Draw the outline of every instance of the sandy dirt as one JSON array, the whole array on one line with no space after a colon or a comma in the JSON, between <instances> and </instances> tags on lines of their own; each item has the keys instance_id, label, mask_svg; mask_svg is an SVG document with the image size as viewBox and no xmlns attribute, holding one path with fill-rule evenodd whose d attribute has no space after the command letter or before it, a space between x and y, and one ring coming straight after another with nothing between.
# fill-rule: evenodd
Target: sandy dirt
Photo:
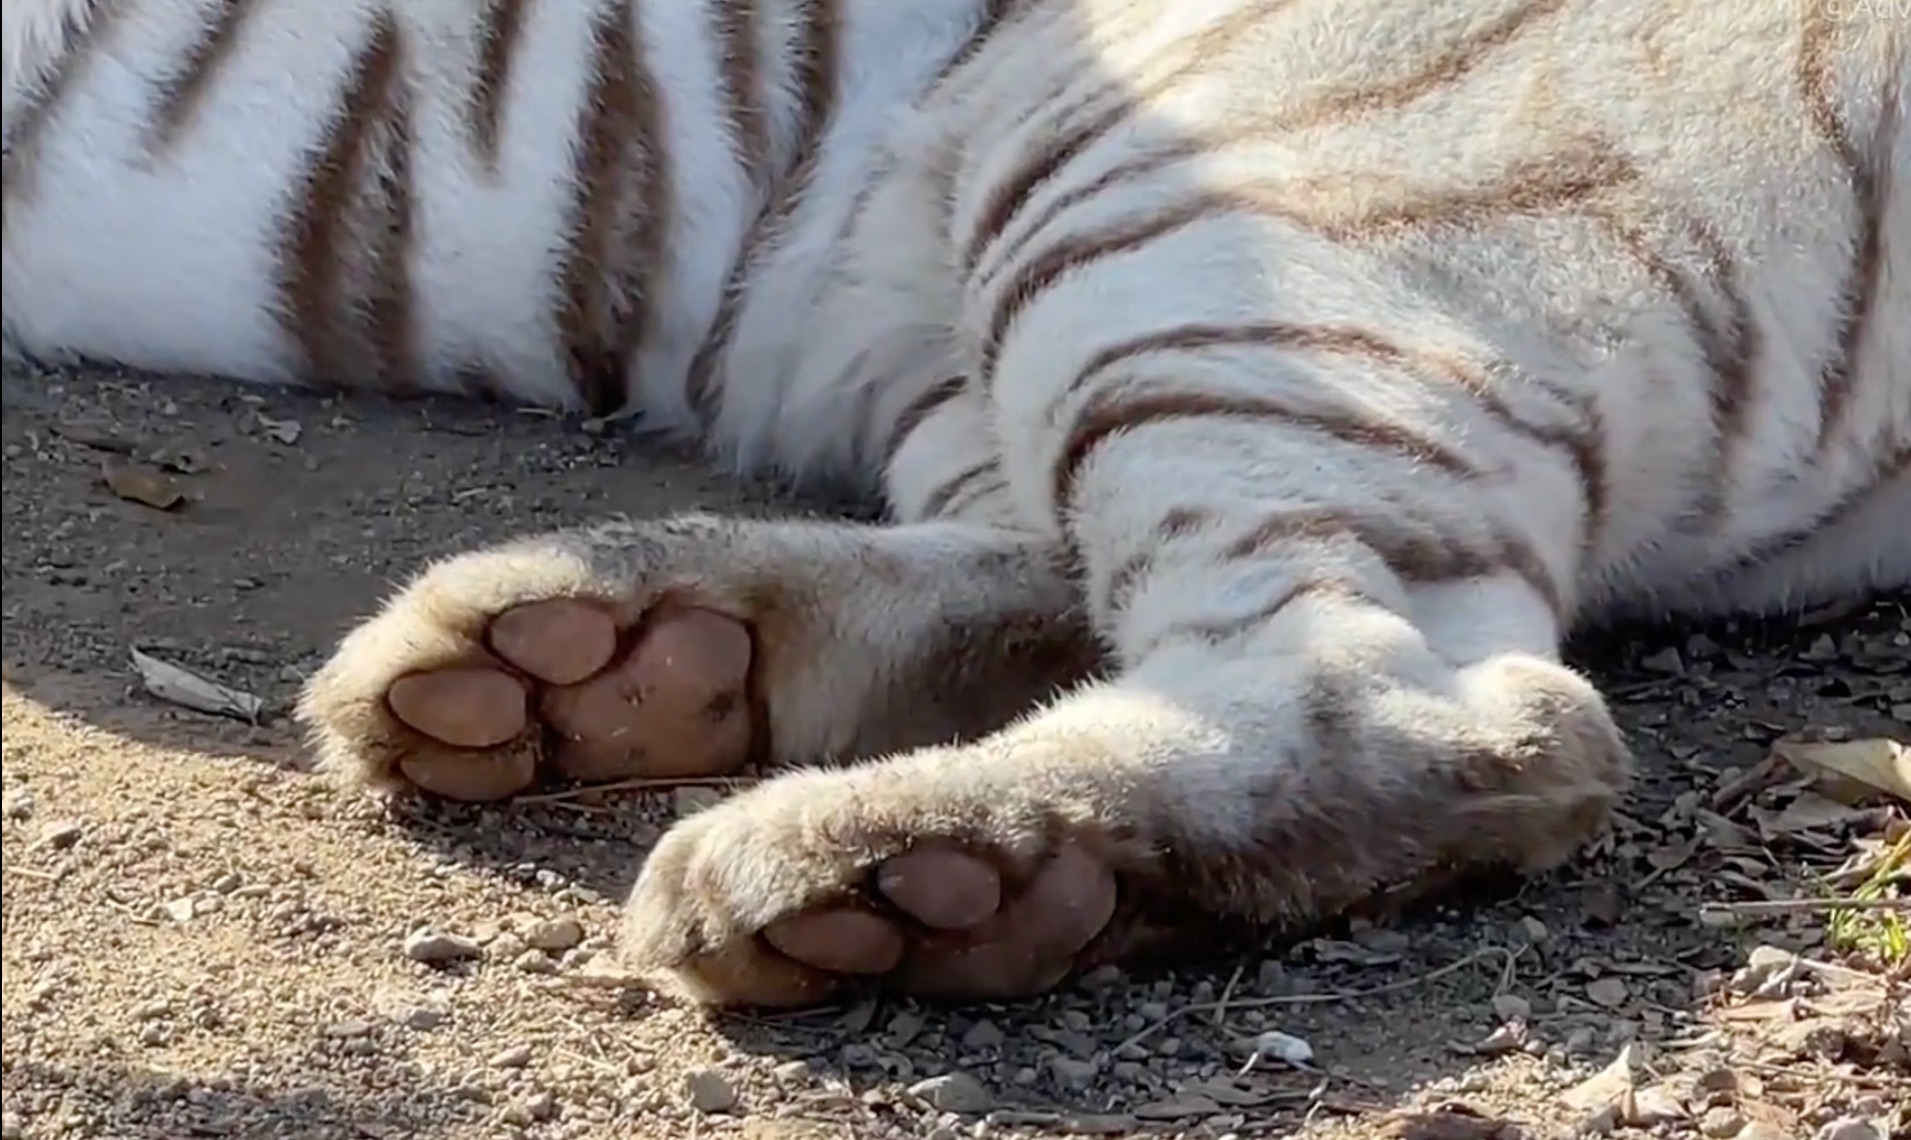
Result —
<instances>
[{"instance_id":1,"label":"sandy dirt","mask_svg":"<svg viewBox=\"0 0 1911 1140\"><path fill-rule=\"evenodd\" d=\"M4 438L4 1137L129 1140L531 1137L794 1140L1054 1136L1485 1139L1586 1134L1875 1140L1911 1134L1911 1032L1900 919L1879 908L1838 918L1800 899L1857 892L1903 898L1904 806L1822 785L1771 754L1783 738L1911 739L1911 597L1785 623L1615 632L1577 651L1615 693L1643 773L1609 842L1548 882L1513 885L1386 928L1338 929L1315 941L1173 974L1101 972L1038 1004L952 1011L886 1001L781 1018L709 1017L638 992L580 985L608 960L617 905L661 826L708 799L708 790L566 798L491 810L383 806L318 779L284 708L336 637L427 557L607 512L788 511L791 505L577 424L496 409L256 392L219 384L17 372L6 377ZM183 709L146 691L130 662L134 649L265 700L257 724ZM1313 1060L1288 1065L1270 1031L1304 1039ZM426 932L465 957L425 963Z\"/></svg>"}]
</instances>

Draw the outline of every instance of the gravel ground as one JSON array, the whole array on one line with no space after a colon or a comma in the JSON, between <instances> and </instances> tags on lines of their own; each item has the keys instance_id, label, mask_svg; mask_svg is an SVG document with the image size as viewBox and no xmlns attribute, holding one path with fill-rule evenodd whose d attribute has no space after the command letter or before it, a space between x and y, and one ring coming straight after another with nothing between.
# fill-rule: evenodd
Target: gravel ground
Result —
<instances>
[{"instance_id":1,"label":"gravel ground","mask_svg":"<svg viewBox=\"0 0 1911 1140\"><path fill-rule=\"evenodd\" d=\"M1598 1134L1762 1140L1911 1138L1911 1032L1902 915L1886 910L1827 912L1820 896L1900 897L1911 836L1903 804L1816 776L1812 756L1879 759L1911 733L1911 597L1782 624L1619 631L1579 650L1616 696L1645 772L1608 844L1555 879L1483 892L1449 908L1173 975L1096 974L1041 1004L951 1011L888 1002L775 1019L709 1018L632 990L596 986L619 900L658 829L715 792L561 797L499 810L406 807L404 819L316 780L283 707L341 630L427 556L606 511L788 510L771 496L549 418L477 408L252 392L218 384L16 374L7 376L4 421L4 1135L0 1140L477 1137L805 1140L1050 1136L1504 1139ZM258 724L191 711L148 692L131 664L134 649L265 701ZM1283 1033L1312 1047L1296 1065ZM1853 741L1835 754L1796 743Z\"/></svg>"}]
</instances>

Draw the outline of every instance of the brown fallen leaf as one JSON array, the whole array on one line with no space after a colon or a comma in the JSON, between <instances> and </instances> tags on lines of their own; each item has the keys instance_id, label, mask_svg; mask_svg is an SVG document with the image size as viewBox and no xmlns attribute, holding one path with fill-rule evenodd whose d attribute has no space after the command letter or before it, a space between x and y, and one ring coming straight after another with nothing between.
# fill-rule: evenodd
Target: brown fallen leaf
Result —
<instances>
[{"instance_id":1,"label":"brown fallen leaf","mask_svg":"<svg viewBox=\"0 0 1911 1140\"><path fill-rule=\"evenodd\" d=\"M1183 1095L1167 1100L1149 1102L1136 1106L1132 1114L1141 1120L1156 1121L1170 1121L1216 1115L1221 1112L1221 1106L1210 1098L1198 1095Z\"/></svg>"},{"instance_id":2,"label":"brown fallen leaf","mask_svg":"<svg viewBox=\"0 0 1911 1140\"><path fill-rule=\"evenodd\" d=\"M1194 1081L1180 1087L1176 1092L1177 1097L1196 1097L1208 1099L1225 1108L1253 1108L1265 1106L1278 1101L1295 1099L1295 1094L1291 1091L1250 1088L1225 1076Z\"/></svg>"},{"instance_id":3,"label":"brown fallen leaf","mask_svg":"<svg viewBox=\"0 0 1911 1140\"><path fill-rule=\"evenodd\" d=\"M102 480L111 492L120 498L164 511L172 510L185 502L185 494L171 478L158 469L142 464L116 462L109 460L102 467Z\"/></svg>"},{"instance_id":4,"label":"brown fallen leaf","mask_svg":"<svg viewBox=\"0 0 1911 1140\"><path fill-rule=\"evenodd\" d=\"M1630 1042L1622 1049L1612 1062L1599 1072L1560 1094L1559 1101L1567 1107L1584 1112L1594 1112L1611 1106L1634 1087L1637 1076L1650 1061L1645 1046L1638 1042Z\"/></svg>"},{"instance_id":5,"label":"brown fallen leaf","mask_svg":"<svg viewBox=\"0 0 1911 1140\"><path fill-rule=\"evenodd\" d=\"M1863 815L1862 811L1815 793L1805 792L1779 812L1770 812L1754 806L1749 812L1761 833L1768 841L1849 823Z\"/></svg>"},{"instance_id":6,"label":"brown fallen leaf","mask_svg":"<svg viewBox=\"0 0 1911 1140\"><path fill-rule=\"evenodd\" d=\"M1802 772L1819 777L1819 791L1837 800L1857 799L1849 785L1855 781L1863 790L1876 789L1911 803L1911 745L1887 738L1868 738L1852 741L1820 743L1782 740L1774 746L1773 752Z\"/></svg>"},{"instance_id":7,"label":"brown fallen leaf","mask_svg":"<svg viewBox=\"0 0 1911 1140\"><path fill-rule=\"evenodd\" d=\"M1519 1125L1502 1117L1485 1115L1465 1104L1442 1105L1430 1111L1404 1113L1392 1118L1386 1134L1391 1140L1517 1140L1525 1134Z\"/></svg>"}]
</instances>

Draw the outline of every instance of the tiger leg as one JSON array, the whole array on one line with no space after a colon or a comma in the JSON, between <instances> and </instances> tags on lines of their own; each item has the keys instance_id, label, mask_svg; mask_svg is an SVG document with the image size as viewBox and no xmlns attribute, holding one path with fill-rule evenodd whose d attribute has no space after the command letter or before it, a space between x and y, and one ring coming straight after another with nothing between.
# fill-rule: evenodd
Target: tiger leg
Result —
<instances>
[{"instance_id":1,"label":"tiger leg","mask_svg":"<svg viewBox=\"0 0 1911 1140\"><path fill-rule=\"evenodd\" d=\"M307 685L299 707L325 766L360 784L391 791L411 787L465 801L505 798L550 775L581 781L725 775L753 762L774 765L847 760L986 732L1099 666L1101 655L1050 541L1004 525L1003 484L954 457L940 454L905 485L909 521L893 526L690 517L609 524L552 533L458 556L428 568L347 637Z\"/></svg>"},{"instance_id":2,"label":"tiger leg","mask_svg":"<svg viewBox=\"0 0 1911 1140\"><path fill-rule=\"evenodd\" d=\"M1536 467L1518 479L1432 469L1421 456L1374 445L1381 431L1323 434L1315 422L1234 416L1202 404L1141 401L1075 423L1058 445L1057 518L1081 557L1090 606L1123 667L976 743L937 747L857 768L786 775L677 825L653 851L631 896L622 946L629 961L701 1001L804 1005L867 981L927 996L993 1000L1041 992L1081 966L1120 955L1162 931L1210 919L1290 932L1384 892L1399 899L1462 869L1499 865L1530 872L1556 866L1599 829L1628 778L1629 754L1597 691L1556 657L1562 606L1554 559L1536 550L1505 488L1547 497L1564 485Z\"/></svg>"},{"instance_id":3,"label":"tiger leg","mask_svg":"<svg viewBox=\"0 0 1911 1140\"><path fill-rule=\"evenodd\" d=\"M1660 610L1671 609L1688 615L1785 614L1911 587L1911 528L1902 521L1911 518L1911 447L1888 457L1875 481L1856 492L1808 530L1789 537L1789 541L1746 560L1741 568L1716 580L1701 581L1680 594L1653 599Z\"/></svg>"}]
</instances>

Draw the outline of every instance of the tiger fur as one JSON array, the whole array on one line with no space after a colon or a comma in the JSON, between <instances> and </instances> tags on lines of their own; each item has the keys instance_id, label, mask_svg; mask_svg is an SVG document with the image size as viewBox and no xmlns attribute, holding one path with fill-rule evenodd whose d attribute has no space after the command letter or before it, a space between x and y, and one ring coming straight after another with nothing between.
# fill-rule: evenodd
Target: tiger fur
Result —
<instances>
[{"instance_id":1,"label":"tiger fur","mask_svg":"<svg viewBox=\"0 0 1911 1140\"><path fill-rule=\"evenodd\" d=\"M550 775L596 780L791 768L675 825L642 862L619 943L625 961L705 1003L803 1005L867 984L960 1000L1034 995L1088 964L1185 949L1191 931L1298 931L1378 898L1409 898L1471 868L1552 869L1599 831L1628 780L1629 751L1596 689L1558 656L1569 630L1615 616L1784 611L1911 583L1911 11L1877 0L12 0L5 6L4 332L9 354L395 393L452 392L633 419L737 469L856 489L885 504L883 524L687 518L597 521L432 564L347 637L306 688L300 709L324 766L369 788L501 800Z\"/></svg>"}]
</instances>

